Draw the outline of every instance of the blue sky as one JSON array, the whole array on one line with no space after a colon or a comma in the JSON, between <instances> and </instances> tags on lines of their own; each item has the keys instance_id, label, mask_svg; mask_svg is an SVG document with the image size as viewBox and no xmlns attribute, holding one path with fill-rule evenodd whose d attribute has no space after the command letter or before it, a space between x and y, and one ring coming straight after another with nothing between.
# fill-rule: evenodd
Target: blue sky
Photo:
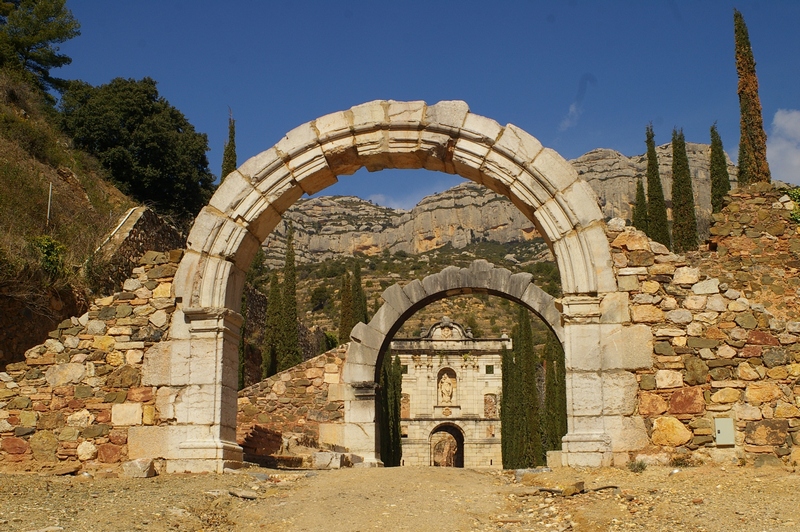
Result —
<instances>
[{"instance_id":1,"label":"blue sky","mask_svg":"<svg viewBox=\"0 0 800 532\"><path fill-rule=\"evenodd\" d=\"M81 0L67 0L67 6L80 22L82 35L60 46L74 61L53 74L101 85L116 77L156 79L160 94L185 114L198 131L208 134L210 170L219 175L230 107L236 120L238 164L275 144L288 130L317 117L375 99L438 101L464 99L473 112L521 127L570 160L594 148L612 148L628 156L644 153L644 127L652 121L658 145L669 142L673 127L683 128L687 141L709 143L709 127L716 121L726 150L735 162L738 148L739 121L732 20L734 6L744 13L755 55L773 178L800 185L800 1L585 1L333 1ZM322 192L360 196L388 206L410 208L422 197L462 182L460 177L424 171L386 171L370 174L363 170Z\"/></svg>"}]
</instances>

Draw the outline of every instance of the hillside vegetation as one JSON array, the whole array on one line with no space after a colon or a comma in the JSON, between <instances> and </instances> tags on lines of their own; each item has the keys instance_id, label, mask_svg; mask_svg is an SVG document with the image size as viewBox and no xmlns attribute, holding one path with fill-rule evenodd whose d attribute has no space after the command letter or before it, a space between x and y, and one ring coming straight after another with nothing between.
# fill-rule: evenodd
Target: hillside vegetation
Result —
<instances>
[{"instance_id":1,"label":"hillside vegetation","mask_svg":"<svg viewBox=\"0 0 800 532\"><path fill-rule=\"evenodd\" d=\"M63 290L80 283L78 270L95 249L101 237L125 210L135 203L104 179L105 175L96 160L80 151L72 149L70 140L56 128L54 111L42 94L26 83L0 70L0 208L0 296L26 299L31 306L40 307L40 296L50 290Z\"/></svg>"}]
</instances>

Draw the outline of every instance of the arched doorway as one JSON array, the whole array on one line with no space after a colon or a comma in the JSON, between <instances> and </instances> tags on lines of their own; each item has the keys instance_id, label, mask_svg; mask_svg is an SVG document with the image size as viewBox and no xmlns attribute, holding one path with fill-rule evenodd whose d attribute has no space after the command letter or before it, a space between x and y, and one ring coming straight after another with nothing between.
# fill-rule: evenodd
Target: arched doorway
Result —
<instances>
[{"instance_id":1,"label":"arched doorway","mask_svg":"<svg viewBox=\"0 0 800 532\"><path fill-rule=\"evenodd\" d=\"M374 101L325 116L295 128L274 146L249 160L227 177L194 222L172 289L177 302L170 329L170 338L146 357L142 381L158 388L171 416L167 424L139 429L132 435L145 447L154 440L160 443L150 454L166 457L168 471L221 471L227 463L241 461L241 449L235 442L238 334L242 319L238 313L246 271L259 245L278 223L283 212L305 193L314 194L336 182L338 175L350 175L363 166L373 171L389 168L421 168L461 175L508 197L538 228L557 260L564 294L560 301L567 372L569 433L564 439L565 463L576 465L602 465L640 443L626 436L633 430L644 434L644 422L613 408L618 380L634 376L628 371L652 363L652 335L647 327L627 326L626 322L609 314L610 322L601 316L601 301L618 292L605 227L594 193L565 160L523 130L471 113L463 101L445 101L429 106L423 102ZM374 362L397 318L387 311L380 324L355 327L353 341L371 352L353 353L347 380L351 401L349 428L343 429L342 440L360 439L358 423L374 424L374 403L357 399L374 384ZM427 297L435 288L412 283L389 297L396 306L399 297L409 306L421 300L415 289ZM520 295L514 282L498 289ZM374 451L374 432L366 437ZM633 344L637 356L628 354Z\"/></svg>"},{"instance_id":2,"label":"arched doorway","mask_svg":"<svg viewBox=\"0 0 800 532\"><path fill-rule=\"evenodd\" d=\"M431 432L429 440L430 442L430 465L438 467L464 467L464 437L463 433L457 426L450 424L443 424L434 428Z\"/></svg>"}]
</instances>

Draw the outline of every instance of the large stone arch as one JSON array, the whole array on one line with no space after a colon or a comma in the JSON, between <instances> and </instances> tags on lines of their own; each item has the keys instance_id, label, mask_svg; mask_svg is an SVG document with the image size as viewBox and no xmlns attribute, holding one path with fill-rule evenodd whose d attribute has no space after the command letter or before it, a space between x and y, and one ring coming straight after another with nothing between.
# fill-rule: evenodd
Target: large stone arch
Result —
<instances>
[{"instance_id":1,"label":"large stone arch","mask_svg":"<svg viewBox=\"0 0 800 532\"><path fill-rule=\"evenodd\" d=\"M422 102L375 101L322 117L293 129L273 147L252 158L227 177L195 221L172 288L177 302L170 329L170 342L162 344L142 378L160 390L164 403L171 405L172 424L138 432L138 438L158 438L169 470L221 470L227 462L241 460L241 450L235 443L235 420L237 373L237 340L242 317L238 314L245 273L259 245L278 223L283 212L305 193L313 194L335 183L338 175L350 175L363 166L372 171L388 168L421 168L461 175L508 197L537 226L558 261L564 295L561 300L568 379L568 398L571 402L569 433L564 442L566 464L599 465L610 462L614 452L625 452L623 421L611 419L607 371L632 369L622 354L632 334L618 323L602 323L600 298L618 291L603 221L593 192L561 156L515 125L503 125L470 112L464 101L445 101L429 106Z\"/></svg>"}]
</instances>

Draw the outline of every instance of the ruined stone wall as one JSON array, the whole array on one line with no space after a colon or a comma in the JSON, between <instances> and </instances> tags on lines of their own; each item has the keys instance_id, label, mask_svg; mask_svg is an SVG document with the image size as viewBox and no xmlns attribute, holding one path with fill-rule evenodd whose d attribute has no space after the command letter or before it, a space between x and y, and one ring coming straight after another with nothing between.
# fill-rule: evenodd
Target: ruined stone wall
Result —
<instances>
[{"instance_id":1,"label":"ruined stone wall","mask_svg":"<svg viewBox=\"0 0 800 532\"><path fill-rule=\"evenodd\" d=\"M602 304L634 323L650 325L654 338L653 369L636 372L639 385L637 413L644 417L651 446L645 454L663 460L676 452L692 451L702 459L800 463L800 293L800 231L788 218L794 204L779 192L763 186L732 192L733 202L715 216L716 224L711 230L710 250L678 256L616 219L609 223L608 232L619 286L628 296L611 295ZM716 417L732 418L735 430L735 447L716 446L713 421Z\"/></svg>"},{"instance_id":2,"label":"ruined stone wall","mask_svg":"<svg viewBox=\"0 0 800 532\"><path fill-rule=\"evenodd\" d=\"M343 423L344 402L341 374L347 350L347 343L273 376L252 386L239 391L237 419L237 441L247 452L257 448L256 443L247 440L255 426L286 435L292 434L305 437L310 442L316 444L320 441L320 423Z\"/></svg>"},{"instance_id":3,"label":"ruined stone wall","mask_svg":"<svg viewBox=\"0 0 800 532\"><path fill-rule=\"evenodd\" d=\"M148 348L165 338L174 306L171 290L171 281L183 252L179 250L168 253L146 253L120 291L111 296L95 300L86 314L63 321L45 343L27 350L24 361L8 364L0 374L0 468L19 467L30 469L49 464L65 463L90 468L123 462L128 456L127 442L128 428L139 425L156 425L164 422L157 388L141 385L143 359Z\"/></svg>"},{"instance_id":4,"label":"ruined stone wall","mask_svg":"<svg viewBox=\"0 0 800 532\"><path fill-rule=\"evenodd\" d=\"M94 277L95 284L109 294L117 291L128 277L132 269L137 266L139 259L148 251L166 252L170 250L183 248L185 244L185 236L176 228L163 219L150 209L142 206L132 209L121 218L120 223L101 245L92 260L90 276Z\"/></svg>"}]
</instances>

